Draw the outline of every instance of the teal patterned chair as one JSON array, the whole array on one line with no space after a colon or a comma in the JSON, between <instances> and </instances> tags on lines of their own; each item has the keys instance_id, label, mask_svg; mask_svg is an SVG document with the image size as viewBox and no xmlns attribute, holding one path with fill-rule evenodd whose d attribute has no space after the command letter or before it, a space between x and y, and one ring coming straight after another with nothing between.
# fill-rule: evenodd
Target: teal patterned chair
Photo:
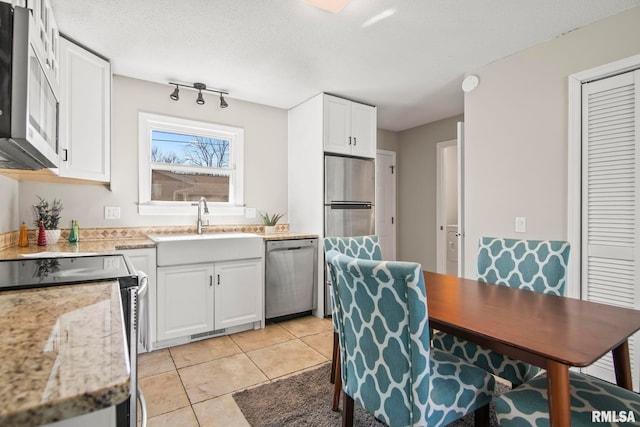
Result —
<instances>
[{"instance_id":1,"label":"teal patterned chair","mask_svg":"<svg viewBox=\"0 0 640 427\"><path fill-rule=\"evenodd\" d=\"M568 242L560 241L551 241L521 240L484 237L480 240L478 256L478 281L562 296L565 295L567 267L570 246ZM475 344L445 333L438 332L433 335L433 347L449 352L511 382L514 388L539 374L542 369L484 348Z\"/></svg>"},{"instance_id":2,"label":"teal patterned chair","mask_svg":"<svg viewBox=\"0 0 640 427\"><path fill-rule=\"evenodd\" d=\"M324 239L323 244L325 253L330 250L334 250L354 258L373 260L381 260L382 256L378 235L371 235L369 236L343 237L328 237ZM341 387L339 357L339 348L335 310L335 306L333 296L333 290L330 291L332 302L332 318L334 333L332 356L331 375L330 379L334 386L334 391L332 405L333 411L338 411Z\"/></svg>"},{"instance_id":3,"label":"teal patterned chair","mask_svg":"<svg viewBox=\"0 0 640 427\"><path fill-rule=\"evenodd\" d=\"M352 426L354 402L390 427L403 426L444 426L474 411L477 426L489 424L489 408L495 381L490 374L448 353L430 348L426 292L421 265L416 263L354 259L331 249L326 256L334 288L340 348L342 387L344 393L343 426Z\"/></svg>"},{"instance_id":4,"label":"teal patterned chair","mask_svg":"<svg viewBox=\"0 0 640 427\"><path fill-rule=\"evenodd\" d=\"M570 386L571 418L573 427L586 427L619 425L623 426L640 425L640 395L612 384L586 375L570 372ZM495 410L500 427L524 427L528 426L543 427L549 427L549 419L547 393L547 374L543 374L517 388L502 394L496 401ZM628 422L615 423L609 422L604 422L604 416L600 417L600 422L592 422L592 411L615 411L621 421L620 414L623 413ZM634 412L630 417L629 411Z\"/></svg>"}]
</instances>

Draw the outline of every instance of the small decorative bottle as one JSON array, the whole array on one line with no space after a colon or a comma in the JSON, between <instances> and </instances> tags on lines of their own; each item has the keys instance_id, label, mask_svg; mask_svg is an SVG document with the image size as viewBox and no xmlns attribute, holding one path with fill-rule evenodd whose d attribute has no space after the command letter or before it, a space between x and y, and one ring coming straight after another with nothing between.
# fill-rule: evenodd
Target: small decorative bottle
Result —
<instances>
[{"instance_id":1,"label":"small decorative bottle","mask_svg":"<svg viewBox=\"0 0 640 427\"><path fill-rule=\"evenodd\" d=\"M69 237L68 239L70 243L75 243L78 241L77 228L76 221L72 219Z\"/></svg>"},{"instance_id":2,"label":"small decorative bottle","mask_svg":"<svg viewBox=\"0 0 640 427\"><path fill-rule=\"evenodd\" d=\"M75 231L76 238L76 242L79 242L80 238L79 229L78 221L76 219L73 224L73 227Z\"/></svg>"},{"instance_id":3,"label":"small decorative bottle","mask_svg":"<svg viewBox=\"0 0 640 427\"><path fill-rule=\"evenodd\" d=\"M29 245L28 238L28 232L26 224L23 222L20 230L18 246L21 247L26 247Z\"/></svg>"},{"instance_id":4,"label":"small decorative bottle","mask_svg":"<svg viewBox=\"0 0 640 427\"><path fill-rule=\"evenodd\" d=\"M45 232L44 225L43 221L40 221L39 226L38 238L37 243L38 246L45 246L47 245Z\"/></svg>"}]
</instances>

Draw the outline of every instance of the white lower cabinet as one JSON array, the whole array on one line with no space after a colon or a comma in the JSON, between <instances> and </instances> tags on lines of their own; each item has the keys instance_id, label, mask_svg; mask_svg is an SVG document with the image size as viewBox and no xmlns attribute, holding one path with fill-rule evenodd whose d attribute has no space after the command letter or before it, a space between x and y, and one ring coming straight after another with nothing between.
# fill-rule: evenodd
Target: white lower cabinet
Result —
<instances>
[{"instance_id":1,"label":"white lower cabinet","mask_svg":"<svg viewBox=\"0 0 640 427\"><path fill-rule=\"evenodd\" d=\"M263 303L261 287L262 277L262 260L242 260L238 261L220 262L215 264L216 283L215 290L215 328L220 329L255 322L261 321Z\"/></svg>"},{"instance_id":2,"label":"white lower cabinet","mask_svg":"<svg viewBox=\"0 0 640 427\"><path fill-rule=\"evenodd\" d=\"M187 336L206 332L214 330L214 320L213 303L214 293L213 282L214 268L212 263L179 266L159 267L157 271L157 340L163 340Z\"/></svg>"},{"instance_id":3,"label":"white lower cabinet","mask_svg":"<svg viewBox=\"0 0 640 427\"><path fill-rule=\"evenodd\" d=\"M261 258L175 266L157 267L157 340L160 341L190 336L263 321L263 263Z\"/></svg>"}]
</instances>

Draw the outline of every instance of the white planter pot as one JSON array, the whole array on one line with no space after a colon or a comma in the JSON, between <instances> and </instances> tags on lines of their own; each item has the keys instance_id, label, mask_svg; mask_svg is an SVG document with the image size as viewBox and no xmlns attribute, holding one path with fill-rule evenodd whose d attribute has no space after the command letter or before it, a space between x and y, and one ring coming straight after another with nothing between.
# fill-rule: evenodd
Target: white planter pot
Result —
<instances>
[{"instance_id":1,"label":"white planter pot","mask_svg":"<svg viewBox=\"0 0 640 427\"><path fill-rule=\"evenodd\" d=\"M267 234L272 234L276 233L276 226L266 226L265 224L264 229L264 233Z\"/></svg>"},{"instance_id":2,"label":"white planter pot","mask_svg":"<svg viewBox=\"0 0 640 427\"><path fill-rule=\"evenodd\" d=\"M48 245L52 245L57 243L59 239L61 234L61 230L59 229L55 229L57 230L45 230L46 244Z\"/></svg>"}]
</instances>

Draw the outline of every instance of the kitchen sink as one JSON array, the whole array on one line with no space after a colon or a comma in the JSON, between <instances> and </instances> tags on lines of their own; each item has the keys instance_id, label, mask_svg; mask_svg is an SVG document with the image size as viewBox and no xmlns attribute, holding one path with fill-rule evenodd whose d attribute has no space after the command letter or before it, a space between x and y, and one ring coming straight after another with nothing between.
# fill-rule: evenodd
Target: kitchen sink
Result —
<instances>
[{"instance_id":1,"label":"kitchen sink","mask_svg":"<svg viewBox=\"0 0 640 427\"><path fill-rule=\"evenodd\" d=\"M147 236L156 243L157 251L157 266L163 266L180 265L241 259L260 258L264 253L264 242L262 236L250 233L222 233L207 233L199 235L194 233L186 234L154 235Z\"/></svg>"},{"instance_id":2,"label":"kitchen sink","mask_svg":"<svg viewBox=\"0 0 640 427\"><path fill-rule=\"evenodd\" d=\"M206 233L198 235L194 233L176 234L160 235L162 234L154 235L153 234L146 236L157 243L164 242L169 242L191 240L225 239L234 238L244 238L261 237L255 234L236 232L233 233L223 232L217 233Z\"/></svg>"}]
</instances>

